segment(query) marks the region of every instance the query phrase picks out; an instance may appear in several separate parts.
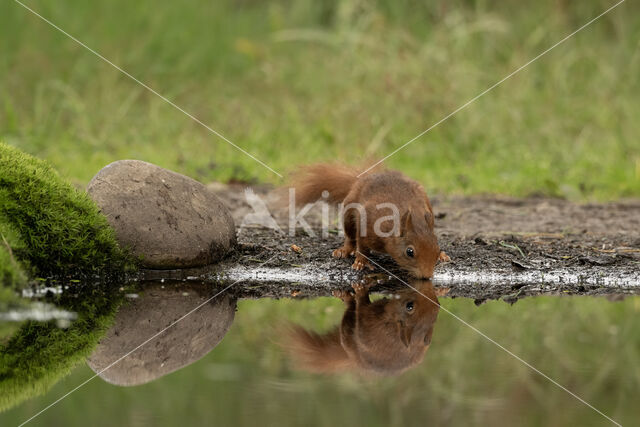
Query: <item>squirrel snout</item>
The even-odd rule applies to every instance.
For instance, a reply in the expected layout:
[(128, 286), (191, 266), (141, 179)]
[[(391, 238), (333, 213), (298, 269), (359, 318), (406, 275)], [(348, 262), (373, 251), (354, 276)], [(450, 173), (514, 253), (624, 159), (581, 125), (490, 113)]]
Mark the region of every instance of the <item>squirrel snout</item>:
[(426, 268), (419, 268), (414, 271), (414, 275), (415, 275), (417, 279), (430, 279), (433, 277), (434, 267), (428, 267)]
[(415, 278), (422, 279), (431, 279), (433, 276), (435, 267), (437, 263), (437, 259), (428, 258), (423, 260), (417, 264), (414, 273), (417, 277)]

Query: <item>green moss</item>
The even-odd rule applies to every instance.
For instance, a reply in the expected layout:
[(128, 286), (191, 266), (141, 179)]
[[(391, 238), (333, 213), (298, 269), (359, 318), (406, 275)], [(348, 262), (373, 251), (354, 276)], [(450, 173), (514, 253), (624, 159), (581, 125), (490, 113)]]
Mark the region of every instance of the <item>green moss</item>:
[(26, 283), (26, 275), (17, 260), (13, 256), (10, 246), (4, 244), (0, 240), (0, 283), (12, 288), (16, 287), (20, 287)]
[(114, 233), (96, 206), (85, 193), (77, 191), (67, 183), (45, 162), (28, 155), (8, 145), (0, 143), (0, 222), (5, 224), (5, 228), (10, 227), (19, 235), (23, 245), (13, 250), (18, 259), (27, 260), (39, 275), (48, 275), (59, 276), (124, 271), (129, 259), (117, 245)]
[[(24, 246), (18, 236), (8, 223), (3, 223), (0, 219), (0, 285), (16, 289), (22, 288), (27, 282), (27, 275), (24, 267), (24, 263), (17, 260), (14, 251), (22, 249)], [(4, 301), (1, 295), (0, 297), (0, 302)]]

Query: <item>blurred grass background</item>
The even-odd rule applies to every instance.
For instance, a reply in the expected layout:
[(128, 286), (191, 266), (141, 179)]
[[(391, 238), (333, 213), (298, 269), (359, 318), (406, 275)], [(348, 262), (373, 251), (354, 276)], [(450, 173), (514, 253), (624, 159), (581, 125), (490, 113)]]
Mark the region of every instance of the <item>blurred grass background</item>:
[[(164, 2), (112, 0), (108, 2), (30, 0), (25, 3), (284, 175), (296, 164), (336, 159), (354, 164), (383, 157), (612, 5), (614, 1), (542, 0), (538, 2), (463, 0), (421, 2), (413, 0), (281, 1), (236, 0)], [(320, 329), (339, 320), (341, 302), (324, 299), (312, 301), (242, 301), (236, 323), (219, 348), (197, 364), (151, 384), (126, 390), (95, 380), (32, 425), (92, 425), (267, 424), (425, 425), (436, 424), (603, 425), (605, 420), (442, 312), (430, 351), (421, 367), (400, 377), (363, 384), (349, 376), (322, 380), (291, 372), (263, 325), (289, 318)], [(430, 193), (469, 194), (485, 192), (519, 195), (542, 194), (580, 200), (607, 200), (640, 195), (640, 6), (628, 1), (391, 158), (387, 163), (421, 181)], [(46, 160), (78, 186), (84, 186), (101, 167), (117, 159), (137, 157), (203, 180), (282, 183), (277, 177), (13, 2), (0, 4), (0, 139)], [(471, 301), (443, 299), (443, 305), (472, 323), (622, 423), (635, 422), (640, 360), (639, 298), (612, 303), (599, 299), (535, 298), (509, 306), (499, 301), (476, 308)], [(47, 394), (0, 415), (1, 425), (22, 421), (90, 376), (89, 368), (81, 367)]]
[[(545, 0), (524, 6), (520, 1), (444, 0), (425, 2), (412, 0), (284, 1), (231, 0), (211, 2), (199, 0), (159, 4), (151, 1), (51, 2), (30, 0), (26, 4), (284, 175), (296, 164), (336, 159), (352, 163), (383, 157), (615, 3), (607, 0), (580, 1)], [(388, 160), (388, 164), (423, 182), (430, 193), (496, 192), (516, 195), (543, 194), (577, 199), (610, 199), (640, 195), (640, 80), (640, 8), (636, 2), (626, 2)], [(202, 181), (235, 180), (280, 183), (276, 176), (12, 1), (0, 4), (0, 138), (46, 160), (79, 185), (84, 185), (103, 165), (121, 158), (137, 158), (182, 172)]]

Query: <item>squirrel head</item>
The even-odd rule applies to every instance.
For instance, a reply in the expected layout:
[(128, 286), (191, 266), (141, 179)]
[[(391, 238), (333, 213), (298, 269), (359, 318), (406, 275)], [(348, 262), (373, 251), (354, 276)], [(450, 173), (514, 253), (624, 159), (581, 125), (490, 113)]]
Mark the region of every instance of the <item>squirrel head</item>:
[(423, 358), (431, 342), (435, 325), (440, 307), (436, 291), (430, 281), (413, 279), (410, 283), (412, 288), (399, 289), (392, 297), (379, 300), (373, 305), (383, 306), (383, 314), (373, 317), (367, 316), (362, 309), (358, 319), (359, 328), (356, 333), (357, 353), (362, 367), (378, 373), (388, 375), (397, 374), (419, 363)]
[(395, 236), (390, 239), (386, 245), (386, 252), (397, 262), (399, 266), (406, 270), (416, 278), (421, 279), (431, 278), (440, 253), (440, 249), (434, 231), (434, 221), (432, 213), (426, 210), (420, 212), (409, 210), (402, 216), (400, 224), (401, 227), (399, 236)]
[(430, 281), (416, 280), (412, 280), (412, 287), (415, 289), (407, 289), (402, 291), (397, 294), (397, 298), (389, 301), (386, 308), (387, 313), (394, 318), (400, 340), (403, 344), (407, 348), (413, 345), (423, 346), (428, 347), (431, 341), (433, 332), (433, 327), (439, 311), (439, 302), (434, 288)]

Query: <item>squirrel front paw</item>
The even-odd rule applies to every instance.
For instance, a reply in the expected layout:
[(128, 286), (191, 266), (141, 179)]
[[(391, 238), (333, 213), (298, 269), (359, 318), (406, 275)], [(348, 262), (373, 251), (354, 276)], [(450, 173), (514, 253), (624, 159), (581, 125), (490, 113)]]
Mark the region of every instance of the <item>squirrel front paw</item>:
[(444, 251), (440, 251), (439, 256), (439, 258), (438, 258), (440, 262), (450, 262), (451, 260), (451, 259)]
[(356, 297), (357, 296), (361, 296), (367, 294), (368, 291), (370, 286), (369, 284), (359, 282), (355, 282), (351, 284), (353, 289), (354, 289)]
[(337, 298), (339, 298), (344, 301), (350, 299), (354, 296), (353, 295), (350, 291), (346, 290), (334, 290), (333, 292), (332, 290), (332, 295)]
[(371, 270), (375, 269), (374, 268), (369, 261), (365, 258), (361, 256), (357, 255), (355, 260), (352, 266), (353, 269), (359, 271), (363, 270), (365, 267)]
[(353, 248), (351, 248), (346, 246), (342, 246), (332, 252), (332, 256), (339, 259), (348, 257), (354, 253)]

